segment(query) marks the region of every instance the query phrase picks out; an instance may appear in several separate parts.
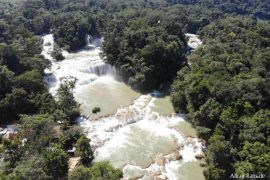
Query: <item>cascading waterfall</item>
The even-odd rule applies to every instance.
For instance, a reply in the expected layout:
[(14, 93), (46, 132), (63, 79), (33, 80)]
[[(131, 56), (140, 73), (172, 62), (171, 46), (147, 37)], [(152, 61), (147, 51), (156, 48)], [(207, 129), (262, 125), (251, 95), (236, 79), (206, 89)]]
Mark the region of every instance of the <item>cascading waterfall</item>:
[(51, 34), (43, 36), (43, 48), (42, 55), (47, 59), (51, 61), (51, 65), (50, 69), (46, 69), (45, 72), (47, 75), (44, 79), (48, 86), (52, 94), (55, 95), (56, 91), (59, 87), (63, 79), (69, 78), (70, 79), (76, 79), (77, 83), (76, 84), (76, 89), (80, 88), (80, 86), (87, 85), (94, 81), (99, 77), (108, 75), (109, 76), (116, 77), (116, 71), (114, 67), (110, 65), (105, 63), (99, 56), (100, 52), (101, 52), (100, 47), (102, 43), (103, 39), (96, 39), (92, 41), (88, 41), (89, 43), (85, 48), (80, 51), (72, 53), (66, 52), (68, 51), (63, 51), (63, 55), (66, 60), (57, 62), (51, 56), (53, 49), (54, 41), (53, 36), (54, 35)]
[(114, 75), (115, 73), (115, 68), (110, 65), (105, 63), (99, 59), (93, 61), (91, 61), (89, 66), (88, 69), (90, 74), (95, 74), (99, 76), (109, 74)]
[[(175, 128), (184, 121), (183, 117), (178, 115), (163, 116), (158, 113), (152, 111), (156, 98), (150, 94), (140, 96), (132, 105), (120, 109), (113, 115), (93, 121), (80, 117), (77, 122), (84, 128), (84, 132), (91, 141), (91, 145), (95, 150), (95, 156), (97, 161), (102, 160), (110, 160), (114, 167), (123, 168), (124, 176), (126, 179), (133, 178), (140, 178), (144, 179), (150, 176), (157, 176), (172, 177), (175, 175), (169, 172), (175, 162), (181, 165), (184, 163), (189, 162), (196, 161), (196, 155), (203, 155), (203, 144), (199, 139), (192, 137), (187, 137)], [(181, 162), (177, 157), (179, 157), (182, 156)]]
[[(87, 71), (86, 72), (91, 74), (95, 74), (99, 76), (106, 75), (111, 75), (115, 77), (116, 75), (116, 69), (112, 66), (111, 65), (106, 63), (100, 58), (97, 58), (90, 61), (87, 67)], [(86, 39), (87, 39), (86, 41), (87, 45), (86, 45), (85, 49), (89, 49), (89, 50), (97, 48), (100, 48), (102, 44), (103, 40), (103, 38), (93, 38), (92, 36), (88, 35)]]
[[(115, 81), (116, 72), (114, 67), (104, 62), (99, 55), (101, 51), (100, 47), (102, 43), (103, 39), (94, 39), (87, 36), (87, 46), (83, 49), (77, 52), (71, 53), (63, 51), (65, 60), (58, 62), (53, 59), (50, 54), (53, 50), (53, 35), (50, 34), (43, 37), (44, 41), (42, 55), (51, 61), (51, 68), (45, 71), (47, 75), (44, 79), (51, 93), (55, 95), (58, 88), (64, 78), (72, 79), (76, 79), (76, 84), (74, 92), (74, 96), (79, 103), (87, 109), (91, 109), (88, 105), (94, 103), (93, 99), (87, 101), (88, 98), (93, 98), (100, 97), (94, 100), (100, 105), (101, 101), (108, 106), (113, 106), (119, 102), (117, 109), (110, 111), (110, 115), (96, 119), (81, 117), (77, 119), (78, 124), (82, 127), (85, 134), (91, 141), (91, 145), (95, 152), (95, 161), (108, 160), (116, 167), (123, 169), (124, 179), (152, 179), (156, 178), (173, 180), (180, 179), (191, 179), (184, 176), (179, 176), (179, 171), (189, 163), (197, 161), (195, 157), (199, 155), (203, 156), (204, 143), (195, 137), (190, 137), (181, 131), (183, 124), (186, 123), (183, 117), (179, 115), (173, 114), (165, 116), (153, 111), (156, 102), (161, 93), (156, 91), (151, 94), (144, 95), (140, 95), (129, 88), (120, 83)], [(128, 99), (125, 103), (121, 101)], [(102, 112), (106, 109), (104, 105)]]
[(202, 46), (203, 42), (200, 40), (198, 35), (194, 34), (186, 33), (185, 36), (188, 37), (188, 47), (192, 49), (192, 51), (196, 50), (197, 49), (201, 46)]

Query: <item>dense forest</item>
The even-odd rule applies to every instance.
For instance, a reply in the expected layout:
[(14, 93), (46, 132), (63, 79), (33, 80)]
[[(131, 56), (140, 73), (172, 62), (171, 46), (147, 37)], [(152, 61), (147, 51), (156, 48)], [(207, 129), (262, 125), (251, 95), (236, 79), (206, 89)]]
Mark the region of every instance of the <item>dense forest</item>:
[[(122, 178), (122, 171), (113, 168), (106, 162), (93, 163), (93, 153), (88, 140), (74, 124), (74, 120), (79, 114), (79, 106), (75, 101), (73, 95), (74, 81), (65, 81), (58, 90), (57, 98), (54, 99), (43, 82), (44, 69), (51, 65), (41, 54), (43, 40), (39, 37), (44, 34), (53, 33), (56, 43), (56, 51), (60, 51), (60, 48), (70, 51), (75, 51), (85, 46), (88, 35), (95, 37), (104, 37), (103, 51), (102, 55), (107, 62), (115, 66), (126, 82), (137, 90), (149, 92), (154, 89), (160, 89), (165, 84), (171, 84), (171, 98), (177, 112), (188, 113), (188, 119), (196, 128), (200, 137), (206, 140), (208, 144), (204, 176), (210, 180), (219, 180), (228, 179), (232, 173), (245, 174), (263, 174), (269, 178), (270, 160), (270, 26), (270, 3), (266, 0), (232, 0), (226, 1), (204, 0), (42, 0), (0, 1), (0, 124), (19, 123), (19, 133), (9, 138), (0, 137), (1, 164), (0, 169), (0, 179), (113, 179)], [(184, 32), (198, 33), (205, 44), (188, 58), (186, 57), (187, 45)], [(80, 164), (74, 171), (68, 173), (69, 150), (76, 146), (76, 154), (81, 157)], [(62, 59), (58, 52), (53, 52), (58, 60)]]
[[(127, 80), (128, 84), (138, 89), (153, 89), (157, 87), (162, 83), (171, 81), (177, 72), (185, 62), (184, 51), (185, 42), (183, 34), (179, 29), (181, 30), (181, 25), (174, 22), (174, 18), (171, 17), (162, 12), (149, 10), (139, 10), (127, 9), (120, 12), (121, 13), (108, 24), (106, 30), (105, 41), (103, 45), (103, 49), (106, 56), (106, 60), (117, 67), (124, 75), (123, 75)], [(129, 22), (125, 25), (122, 23), (127, 21)]]
[(269, 66), (270, 24), (267, 22), (261, 22), (244, 18), (227, 18), (215, 22), (203, 28), (200, 33), (204, 38), (206, 45), (195, 53), (190, 58), (192, 65), (191, 69), (186, 67), (180, 70), (176, 79), (173, 84), (172, 100), (177, 110), (189, 113), (190, 119), (197, 129), (200, 136), (209, 142), (206, 159), (208, 166), (208, 170), (205, 174), (208, 179), (225, 179), (235, 172), (239, 174), (255, 174), (258, 172), (265, 174), (269, 173), (270, 152), (269, 145), (270, 110), (269, 112), (270, 92)]
[[(101, 178), (106, 179), (117, 179), (122, 176), (122, 172), (113, 168), (106, 162), (92, 163), (93, 157), (93, 152), (86, 137), (82, 135), (81, 130), (73, 125), (75, 118), (79, 116), (79, 105), (75, 102), (72, 91), (74, 86), (74, 82), (67, 81), (61, 85), (58, 91), (56, 101), (48, 91), (43, 81), (44, 69), (50, 65), (48, 61), (41, 55), (42, 47), (42, 40), (38, 35), (50, 32), (52, 28), (56, 26), (61, 22), (61, 27), (53, 29), (59, 47), (65, 46), (69, 51), (76, 46), (76, 48), (83, 46), (85, 42), (85, 36), (91, 29), (91, 17), (88, 22), (81, 18), (82, 15), (88, 13), (76, 9), (76, 5), (71, 2), (64, 5), (57, 1), (25, 1), (24, 3), (16, 6), (15, 10), (7, 9), (1, 13), (0, 26), (0, 124), (20, 123), (18, 124), (19, 133), (6, 138), (1, 135), (0, 144), (1, 158), (0, 179), (56, 179), (63, 178), (76, 179), (86, 177), (89, 179)], [(69, 154), (66, 152), (74, 147), (76, 147), (76, 153), (80, 158), (80, 162), (81, 166), (75, 171), (68, 173)], [(65, 40), (61, 39), (64, 27), (74, 25), (74, 31), (69, 31), (64, 34)], [(68, 23), (63, 25), (64, 18), (70, 18), (74, 18), (70, 21), (64, 20)], [(57, 13), (60, 15), (53, 19), (53, 13)], [(69, 7), (74, 8), (75, 17)], [(73, 33), (78, 34), (78, 36), (73, 37)], [(11, 7), (7, 3), (6, 7)], [(82, 35), (83, 41), (80, 40)]]

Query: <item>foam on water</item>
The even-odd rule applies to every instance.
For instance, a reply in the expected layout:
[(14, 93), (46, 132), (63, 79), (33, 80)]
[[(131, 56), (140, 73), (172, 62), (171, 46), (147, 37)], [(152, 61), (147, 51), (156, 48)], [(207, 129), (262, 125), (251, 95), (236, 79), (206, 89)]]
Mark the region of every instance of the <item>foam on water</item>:
[(171, 161), (170, 163), (166, 164), (165, 168), (166, 172), (166, 177), (167, 175), (168, 179), (173, 180), (177, 180), (178, 178), (177, 179), (177, 174), (174, 172), (177, 172), (178, 168), (182, 166), (184, 166), (182, 165), (184, 164), (179, 161)]
[[(154, 101), (157, 99), (150, 94), (140, 96), (134, 103), (128, 107), (119, 109), (114, 115), (94, 121), (83, 119), (77, 122), (84, 128), (86, 136), (91, 139), (91, 144), (95, 151), (96, 161), (106, 160), (110, 160), (114, 167), (123, 168), (125, 178), (145, 176), (150, 172), (154, 175), (158, 172), (170, 179), (176, 179), (172, 169), (173, 165), (177, 167), (181, 166), (188, 162), (196, 161), (195, 156), (203, 153), (202, 148), (202, 143), (196, 138), (188, 137), (181, 132), (177, 131), (175, 127), (185, 120), (179, 115), (163, 116), (155, 112), (151, 111)], [(168, 161), (162, 166), (157, 166), (154, 159), (158, 153), (162, 153), (166, 159), (166, 155), (174, 152), (176, 152), (182, 156), (182, 160)]]
[(115, 68), (108, 64), (105, 64), (103, 60), (100, 57), (101, 49), (100, 51), (100, 46), (102, 42), (102, 39), (97, 39), (92, 42), (94, 43), (89, 44), (83, 49), (79, 51), (71, 53), (64, 51), (62, 53), (65, 58), (65, 60), (57, 62), (52, 58), (51, 54), (53, 50), (54, 41), (52, 33), (51, 34), (43, 36), (43, 48), (42, 55), (46, 58), (51, 61), (51, 65), (50, 69), (46, 69), (45, 72), (47, 75), (44, 79), (49, 88), (49, 91), (54, 95), (56, 95), (56, 92), (64, 78), (76, 79), (76, 83), (75, 90), (80, 90), (80, 87), (87, 85), (96, 80), (100, 76), (106, 75), (110, 75), (114, 76), (116, 73)]
[[(109, 116), (103, 117), (96, 120), (89, 118), (79, 117), (77, 120), (78, 124), (82, 127), (85, 134), (91, 141), (90, 143), (95, 152), (95, 161), (106, 160), (110, 160), (113, 166), (123, 168), (124, 175), (125, 179), (134, 178), (146, 179), (148, 177), (163, 176), (173, 180), (177, 178), (176, 169), (181, 166), (185, 166), (185, 163), (196, 161), (195, 156), (202, 153), (202, 144), (196, 137), (188, 137), (177, 128), (181, 123), (185, 122), (183, 116), (175, 114), (165, 116), (153, 111), (156, 101), (162, 94), (155, 90), (153, 93), (139, 96), (132, 104), (126, 107), (119, 108), (116, 112)], [(100, 46), (101, 46), (103, 39), (96, 39), (86, 38), (89, 42), (85, 48), (77, 52), (71, 53), (63, 51), (65, 60), (58, 62), (51, 57), (51, 53), (53, 50), (53, 35), (50, 34), (43, 37), (44, 41), (42, 55), (51, 61), (52, 67), (46, 70), (47, 76), (43, 79), (47, 84), (50, 91), (55, 96), (63, 78), (76, 79), (76, 84), (74, 92), (75, 96), (83, 91), (87, 85), (93, 88), (97, 87), (97, 91), (100, 91), (100, 82), (104, 85), (110, 84), (114, 82), (115, 70), (113, 67), (105, 63), (99, 56), (101, 52)], [(88, 103), (85, 98), (81, 98), (79, 103)], [(181, 154), (183, 159), (171, 158)], [(109, 87), (114, 89), (114, 86)]]
[(199, 38), (199, 36), (195, 34), (186, 33), (185, 36), (188, 37), (188, 46), (194, 50), (198, 49), (203, 43)]

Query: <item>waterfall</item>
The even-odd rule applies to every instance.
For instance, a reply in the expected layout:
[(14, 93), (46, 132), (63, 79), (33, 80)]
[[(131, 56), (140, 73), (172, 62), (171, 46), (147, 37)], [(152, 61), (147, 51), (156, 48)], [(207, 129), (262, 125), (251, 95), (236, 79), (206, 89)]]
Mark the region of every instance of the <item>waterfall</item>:
[[(184, 134), (181, 130), (187, 128), (184, 123), (185, 121), (183, 117), (176, 114), (167, 115), (163, 115), (152, 110), (156, 105), (158, 97), (163, 96), (159, 91), (155, 91), (150, 94), (142, 95), (137, 98), (131, 105), (129, 104), (120, 107), (110, 115), (97, 119), (87, 119), (81, 116), (77, 119), (78, 124), (82, 127), (85, 134), (91, 141), (91, 145), (95, 153), (95, 160), (109, 160), (114, 167), (123, 168), (124, 179), (141, 178), (146, 180), (149, 176), (165, 179), (178, 179), (179, 167), (185, 167), (185, 163), (191, 163), (196, 161), (196, 156), (203, 154), (203, 144), (197, 137), (187, 137), (188, 133)], [(72, 52), (62, 51), (65, 60), (57, 62), (50, 56), (53, 49), (54, 40), (52, 34), (43, 36), (43, 48), (42, 55), (51, 62), (51, 68), (44, 71), (47, 75), (44, 79), (48, 86), (50, 92), (55, 96), (63, 78), (77, 79), (74, 91), (74, 96), (79, 103), (83, 105), (88, 104), (87, 108), (91, 111), (92, 107), (89, 105), (98, 102), (97, 107), (101, 107), (102, 111), (106, 111), (106, 107), (102, 106), (102, 103), (112, 105), (117, 104), (117, 101), (125, 100), (130, 98), (124, 93), (129, 90), (118, 85), (119, 82), (115, 83), (116, 70), (113, 66), (106, 64), (100, 56), (103, 39), (95, 39), (88, 35), (86, 40), (87, 44), (86, 47), (76, 52)], [(97, 98), (92, 101), (89, 97)]]
[[(89, 139), (91, 139), (91, 145), (95, 152), (96, 161), (109, 160), (113, 166), (123, 169), (124, 175), (124, 179), (136, 179), (140, 177), (147, 177), (148, 174), (159, 174), (170, 179), (176, 179), (172, 177), (177, 173), (170, 172), (174, 164), (177, 169), (185, 163), (196, 161), (196, 156), (203, 154), (201, 141), (195, 137), (186, 137), (183, 133), (178, 131), (177, 128), (185, 121), (182, 116), (176, 115), (164, 116), (158, 113), (152, 111), (154, 103), (157, 99), (154, 95), (158, 96), (161, 93), (156, 91), (147, 95), (141, 95), (132, 105), (118, 109), (116, 113), (110, 116), (101, 118), (97, 120), (93, 121), (82, 118), (79, 118), (77, 121), (84, 130), (84, 132)], [(137, 152), (143, 153), (139, 155), (133, 156)], [(166, 150), (162, 149), (166, 146)]]
[(104, 61), (100, 59), (95, 59), (97, 60), (90, 61), (89, 67), (88, 67), (90, 75), (91, 74), (95, 74), (99, 76), (104, 75), (114, 75), (112, 76), (116, 75), (116, 71), (114, 67), (109, 64), (104, 63)]
[(86, 40), (86, 45), (89, 45), (91, 41), (91, 37), (92, 36), (88, 35), (87, 34), (86, 38), (85, 42)]
[(203, 42), (200, 40), (198, 35), (194, 34), (186, 33), (185, 35), (188, 39), (188, 47), (192, 49), (192, 50), (196, 50), (197, 49), (201, 46), (202, 46)]
[(62, 53), (65, 58), (65, 60), (57, 62), (51, 55), (53, 49), (54, 39), (52, 34), (43, 36), (43, 48), (42, 55), (47, 59), (51, 61), (51, 65), (50, 69), (46, 69), (45, 72), (48, 75), (44, 78), (44, 82), (47, 84), (50, 91), (54, 96), (61, 83), (62, 79), (71, 77), (77, 80), (76, 83), (75, 89), (81, 86), (88, 85), (95, 80), (101, 76), (109, 76), (116, 77), (116, 71), (114, 67), (109, 64), (105, 63), (100, 56), (101, 50), (101, 46), (104, 38), (95, 39), (91, 36), (87, 36), (86, 40), (87, 44), (86, 47), (76, 52), (68, 52), (63, 50)]
[(86, 40), (86, 45), (85, 49), (98, 48), (100, 48), (101, 47), (104, 40), (103, 37), (99, 38), (95, 38), (89, 35), (87, 35)]
[[(116, 71), (114, 67), (109, 64), (105, 63), (102, 58), (98, 58), (94, 59), (93, 58), (90, 62), (89, 60), (88, 69), (88, 73), (92, 74), (96, 74), (98, 76), (106, 75), (110, 75), (114, 76), (116, 75)], [(87, 38), (87, 43), (86, 48), (95, 48), (100, 49), (101, 46), (103, 41), (103, 38), (93, 38), (92, 36), (88, 35)]]

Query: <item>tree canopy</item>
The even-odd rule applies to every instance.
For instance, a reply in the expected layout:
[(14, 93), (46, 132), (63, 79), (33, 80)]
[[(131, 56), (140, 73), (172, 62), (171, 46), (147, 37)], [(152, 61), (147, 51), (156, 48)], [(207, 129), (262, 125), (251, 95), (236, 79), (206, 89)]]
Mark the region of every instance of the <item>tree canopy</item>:
[[(93, 163), (93, 152), (88, 140), (74, 124), (79, 112), (79, 106), (73, 98), (74, 81), (65, 81), (59, 88), (56, 99), (52, 97), (43, 81), (44, 69), (51, 65), (41, 54), (43, 40), (39, 37), (44, 34), (53, 33), (55, 41), (55, 49), (52, 55), (58, 60), (64, 60), (60, 50), (75, 51), (85, 46), (89, 37), (104, 37), (103, 51), (102, 55), (106, 62), (114, 65), (127, 83), (137, 90), (147, 92), (164, 87), (171, 93), (171, 99), (177, 112), (187, 113), (188, 119), (198, 131), (199, 136), (207, 141), (205, 178), (211, 180), (228, 179), (232, 173), (245, 174), (261, 174), (269, 175), (270, 155), (270, 127), (270, 23), (270, 3), (266, 0), (230, 0), (226, 1), (206, 0), (139, 0), (133, 1), (117, 0), (1, 0), (0, 5), (0, 124), (5, 125), (15, 121), (18, 125), (18, 133), (8, 138), (0, 138), (0, 154), (3, 159), (0, 168), (0, 179), (118, 179), (122, 177), (122, 173), (105, 162)], [(187, 39), (183, 36), (186, 32), (199, 34), (205, 44), (187, 58)], [(77, 147), (76, 155), (81, 157), (80, 166), (68, 173), (68, 160), (70, 156), (66, 151)]]
[(269, 34), (270, 24), (267, 22), (262, 22), (245, 18), (226, 18), (210, 24), (202, 29), (200, 33), (204, 39), (205, 45), (197, 51), (189, 58), (192, 63), (191, 69), (185, 68), (178, 72), (178, 76), (174, 82), (171, 97), (177, 111), (189, 113), (190, 120), (196, 127), (200, 136), (207, 140), (209, 144), (207, 151), (206, 161), (209, 166), (205, 173), (207, 179), (225, 179), (229, 177), (231, 173), (250, 174), (261, 173), (267, 175), (266, 169), (269, 169), (269, 157), (266, 155), (270, 153), (269, 142), (269, 111), (270, 93), (269, 89), (270, 85), (269, 72), (269, 60), (268, 56), (270, 43)]

